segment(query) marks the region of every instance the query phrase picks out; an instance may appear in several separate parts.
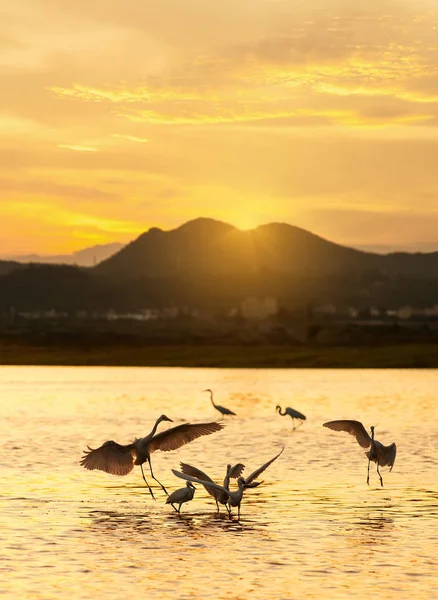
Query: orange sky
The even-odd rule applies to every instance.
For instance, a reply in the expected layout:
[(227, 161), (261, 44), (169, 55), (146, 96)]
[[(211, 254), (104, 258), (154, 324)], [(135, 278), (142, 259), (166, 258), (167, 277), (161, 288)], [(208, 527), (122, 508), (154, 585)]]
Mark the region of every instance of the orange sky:
[(153, 224), (168, 229), (197, 216), (210, 216), (247, 228), (264, 222), (286, 221), (347, 245), (389, 245), (409, 247), (421, 241), (438, 243), (438, 9), (436, 0), (189, 0), (21, 0), (15, 3), (0, 0), (0, 73), (3, 91), (0, 95), (0, 254), (68, 252), (99, 243), (130, 240)]

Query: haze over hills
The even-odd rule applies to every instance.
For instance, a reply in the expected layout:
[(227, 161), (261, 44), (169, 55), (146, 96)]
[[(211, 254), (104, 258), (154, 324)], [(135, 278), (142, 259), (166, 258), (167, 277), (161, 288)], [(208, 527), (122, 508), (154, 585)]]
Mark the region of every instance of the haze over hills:
[(36, 254), (13, 256), (6, 257), (5, 260), (23, 263), (65, 264), (68, 265), (75, 265), (85, 267), (92, 266), (102, 261), (119, 251), (125, 245), (121, 243), (111, 243), (107, 244), (97, 245), (77, 251), (71, 254), (59, 255), (40, 255)]
[(367, 252), (382, 254), (397, 253), (432, 253), (438, 251), (438, 241), (436, 242), (421, 242), (409, 244), (408, 246), (383, 244), (370, 244), (355, 246), (358, 249)]
[(383, 255), (352, 249), (326, 240), (301, 228), (282, 223), (273, 223), (260, 226), (252, 230), (242, 231), (228, 224), (211, 219), (199, 218), (170, 231), (153, 228), (95, 267), (96, 273), (125, 278), (144, 276), (149, 277), (185, 277), (235, 275), (241, 273), (245, 275), (261, 273), (265, 271), (276, 272), (280, 276), (291, 274), (323, 275), (362, 271), (368, 269), (379, 269), (386, 273), (432, 276), (438, 274), (438, 252), (422, 254), (398, 253)]
[(303, 229), (282, 223), (266, 224), (249, 231), (241, 231), (231, 225), (210, 219), (199, 218), (170, 231), (152, 228), (108, 258), (93, 267), (83, 268), (69, 266), (8, 264), (7, 273), (0, 277), (0, 308), (13, 306), (21, 309), (58, 308), (64, 310), (134, 310), (174, 306), (205, 307), (219, 310), (237, 306), (247, 296), (275, 296), (281, 306), (303, 305), (307, 303), (364, 306), (376, 305), (394, 307), (410, 304), (414, 306), (432, 306), (438, 303), (438, 252), (422, 254), (396, 253), (381, 255), (345, 247), (326, 240)]
[[(70, 254), (46, 255), (33, 254), (19, 255), (8, 255), (0, 256), (0, 261), (8, 261), (17, 263), (34, 263), (74, 265), (84, 267), (89, 267), (94, 266), (114, 255), (122, 249), (126, 244), (118, 243), (114, 243), (102, 244), (88, 247)], [(411, 244), (407, 247), (387, 244), (372, 244), (355, 246), (350, 249), (371, 253), (380, 254), (405, 253), (432, 253), (438, 251), (438, 241), (436, 242), (420, 242), (415, 244)], [(194, 220), (176, 229), (178, 230), (187, 226), (192, 227), (191, 223), (204, 222), (204, 226), (209, 219), (202, 219)], [(280, 224), (286, 227), (290, 227), (291, 230), (302, 231), (306, 231), (300, 228), (285, 224)], [(153, 227), (150, 231), (157, 233), (162, 230)], [(239, 231), (229, 224), (230, 230)], [(271, 228), (273, 224), (260, 226)], [(141, 240), (147, 234), (140, 235)], [(210, 220), (214, 223), (219, 223), (221, 222)]]

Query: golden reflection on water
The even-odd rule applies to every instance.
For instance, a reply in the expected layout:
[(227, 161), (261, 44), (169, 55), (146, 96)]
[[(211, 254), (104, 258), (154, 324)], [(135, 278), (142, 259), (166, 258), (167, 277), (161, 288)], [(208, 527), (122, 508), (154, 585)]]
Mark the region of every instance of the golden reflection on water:
[[(0, 505), (0, 591), (5, 598), (118, 598), (133, 594), (156, 598), (316, 598), (430, 598), (438, 596), (438, 495), (436, 450), (438, 438), (437, 371), (337, 371), (36, 368), (8, 367), (0, 369), (0, 399), (4, 428), (2, 435)], [(151, 500), (136, 467), (125, 479), (83, 469), (77, 464), (83, 449), (111, 439), (124, 443), (149, 432), (156, 417), (164, 412), (176, 422), (205, 421), (218, 418), (202, 389), (213, 388), (216, 401), (236, 411), (238, 417), (227, 420), (224, 431), (198, 440), (174, 452), (153, 454), (155, 475), (171, 490), (182, 486), (170, 473), (182, 460), (202, 468), (217, 481), (222, 481), (226, 462), (245, 462), (247, 475), (286, 445), (285, 453), (263, 474), (264, 485), (245, 492), (240, 522), (216, 514), (214, 500), (198, 485), (193, 502), (184, 505), (180, 517), (165, 502), (165, 494), (155, 486), (157, 501)], [(399, 450), (393, 472), (383, 471), (385, 488), (381, 489), (376, 473), (372, 472), (370, 488), (366, 484), (366, 462), (361, 449), (350, 436), (327, 431), (321, 424), (335, 418), (355, 418), (377, 426), (376, 437), (386, 444), (396, 441)], [(291, 419), (275, 413), (276, 404), (294, 407), (308, 416), (307, 422), (293, 433)]]

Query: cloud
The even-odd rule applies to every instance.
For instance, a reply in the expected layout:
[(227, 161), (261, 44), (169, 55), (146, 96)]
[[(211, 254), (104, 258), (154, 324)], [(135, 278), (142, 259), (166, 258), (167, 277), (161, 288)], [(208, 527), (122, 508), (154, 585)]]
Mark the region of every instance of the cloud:
[(0, 189), (4, 191), (23, 193), (31, 195), (39, 195), (83, 199), (87, 199), (111, 201), (116, 199), (117, 195), (113, 193), (103, 191), (95, 188), (78, 185), (64, 184), (60, 184), (52, 181), (32, 180), (16, 180), (0, 178)]
[(97, 148), (89, 146), (77, 145), (62, 144), (58, 144), (59, 149), (60, 148), (67, 149), (74, 151), (81, 152), (97, 152), (98, 150)]
[[(69, 236), (86, 235), (111, 238), (121, 222), (122, 236), (152, 225), (172, 226), (202, 213), (238, 223), (240, 212), (246, 216), (240, 221), (287, 220), (301, 225), (316, 223), (322, 235), (325, 228), (346, 240), (357, 223), (370, 216), (366, 236), (373, 237), (371, 223), (381, 220), (389, 227), (390, 215), (401, 214), (394, 236), (409, 239), (410, 207), (433, 212), (438, 184), (435, 162), (438, 115), (438, 11), (435, 3), (427, 0), (324, 0), (323, 6), (316, 0), (228, 0), (218, 3), (201, 0), (129, 0), (109, 3), (102, 0), (40, 0), (6, 4), (0, 26), (0, 74), (3, 84), (0, 99), (0, 172), (4, 183), (0, 211), (13, 201), (18, 211), (1, 213), (9, 242), (20, 228), (20, 215), (28, 230), (40, 226), (60, 244)], [(45, 220), (49, 205), (64, 236), (56, 235), (56, 225)], [(327, 210), (327, 226), (315, 214)]]

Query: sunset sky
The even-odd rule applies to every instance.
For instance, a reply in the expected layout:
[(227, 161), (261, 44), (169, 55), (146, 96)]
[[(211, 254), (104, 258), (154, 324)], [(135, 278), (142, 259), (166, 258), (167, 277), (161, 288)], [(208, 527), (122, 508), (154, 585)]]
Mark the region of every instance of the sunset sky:
[(438, 244), (438, 0), (50, 0), (0, 1), (0, 155), (0, 255), (69, 252), (96, 244), (131, 240), (153, 225), (168, 229), (199, 216), (218, 218), (245, 229), (276, 220), (291, 223), (343, 244), (415, 248), (422, 243)]

